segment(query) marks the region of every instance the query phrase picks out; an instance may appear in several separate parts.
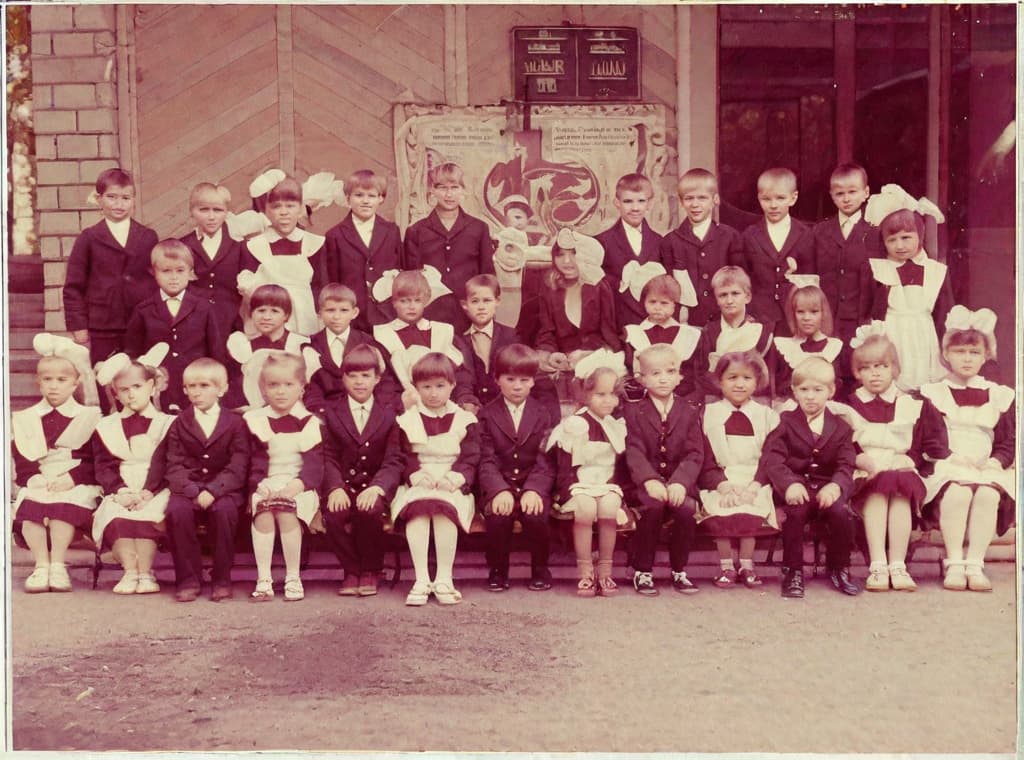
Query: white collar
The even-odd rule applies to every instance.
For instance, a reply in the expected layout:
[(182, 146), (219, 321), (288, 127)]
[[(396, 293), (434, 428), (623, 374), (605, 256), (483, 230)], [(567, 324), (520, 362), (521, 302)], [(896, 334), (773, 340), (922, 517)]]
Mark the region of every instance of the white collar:
[(160, 296), (162, 301), (166, 303), (168, 300), (175, 299), (182, 302), (187, 288), (181, 290), (177, 295), (173, 296), (168, 295), (164, 290), (160, 290)]
[(819, 435), (823, 432), (824, 419), (825, 415), (825, 410), (823, 409), (819, 414), (812, 418), (809, 418), (801, 411), (808, 426), (811, 431)]
[(521, 413), (525, 408), (526, 400), (521, 403), (517, 405), (513, 404), (506, 398), (502, 397), (505, 404), (508, 410), (513, 417), (516, 415)]
[(885, 392), (875, 395), (862, 386), (856, 389), (855, 394), (859, 400), (865, 403), (869, 403), (876, 398), (879, 398), (887, 403), (893, 403), (900, 394), (894, 381)]
[(130, 227), (131, 221), (131, 217), (128, 217), (120, 221), (115, 222), (105, 217), (103, 218), (111, 231), (115, 230), (119, 232), (126, 233)]
[(32, 407), (38, 414), (42, 417), (53, 411), (56, 411), (65, 417), (70, 418), (74, 417), (75, 415), (82, 406), (73, 397), (69, 397), (66, 401), (57, 407), (53, 407), (44, 399)]
[(206, 235), (201, 228), (195, 228), (195, 233), (197, 238), (201, 243), (208, 240), (213, 242), (219, 246), (222, 239), (223, 225), (212, 235)]
[(372, 395), (363, 403), (358, 402), (352, 397), (347, 395), (346, 398), (348, 399), (350, 411), (354, 414), (357, 409), (364, 408), (368, 414), (373, 409), (374, 400)]
[(712, 218), (710, 214), (705, 220), (696, 224), (691, 223), (691, 228), (694, 235), (700, 240), (704, 239), (712, 223)]
[(980, 375), (976, 375), (968, 380), (966, 383), (962, 383), (948, 374), (943, 380), (949, 387), (956, 389), (972, 388), (979, 389), (985, 389), (989, 388), (990, 384), (987, 380)]
[(351, 331), (351, 327), (349, 326), (341, 333), (334, 333), (330, 328), (326, 328), (327, 342), (329, 346), (337, 339), (341, 339), (343, 343), (347, 343), (349, 339)]
[(458, 408), (450, 399), (442, 410), (431, 410), (426, 407), (420, 402), (417, 403), (417, 411), (424, 416), (436, 418), (440, 419), (456, 411)]
[[(151, 401), (148, 406), (138, 413), (141, 416), (150, 419), (156, 418), (157, 411)], [(126, 418), (135, 413), (128, 407), (126, 407), (118, 413), (121, 418)]]
[(645, 332), (649, 329), (656, 327), (670, 328), (680, 326), (680, 324), (675, 318), (669, 318), (662, 326), (655, 323), (648, 318), (646, 318), (640, 323), (639, 327)]
[(406, 327), (413, 326), (422, 331), (430, 330), (431, 326), (431, 321), (421, 317), (414, 325), (407, 323), (400, 319), (395, 319), (391, 324), (396, 331), (403, 329)]
[(862, 219), (862, 211), (858, 209), (853, 214), (848, 216), (840, 212), (838, 214), (840, 229), (849, 222), (851, 228)]
[(648, 398), (657, 410), (665, 419), (671, 411), (674, 405), (674, 394), (670, 394), (665, 400), (660, 400), (648, 394)]
[(295, 403), (291, 409), (283, 413), (278, 413), (268, 404), (266, 407), (268, 417), (279, 419), (287, 416), (291, 416), (300, 419), (310, 416), (301, 399)]
[(367, 220), (362, 220), (353, 214), (352, 215), (352, 222), (356, 228), (368, 231), (373, 229), (376, 217), (376, 215), (372, 216)]
[(908, 261), (910, 261), (923, 267), (929, 258), (927, 254), (923, 249), (908, 260), (901, 262), (892, 262), (896, 265), (897, 269)]
[(777, 222), (773, 223), (765, 219), (768, 230), (773, 231), (790, 231), (792, 220), (790, 215), (788, 213), (784, 218)]
[[(292, 242), (297, 242), (303, 240), (304, 232), (301, 228), (296, 227), (284, 238)], [(271, 227), (264, 234), (268, 241), (268, 242), (272, 243), (282, 239), (283, 238), (275, 229)]]
[(475, 332), (481, 332), (493, 339), (494, 327), (494, 320), (492, 319), (488, 324), (479, 329), (476, 325), (472, 325), (464, 334), (472, 336)]
[(208, 418), (216, 418), (220, 412), (220, 406), (219, 402), (214, 402), (210, 409), (205, 411), (199, 409), (193, 406), (193, 409), (196, 416), (202, 416)]

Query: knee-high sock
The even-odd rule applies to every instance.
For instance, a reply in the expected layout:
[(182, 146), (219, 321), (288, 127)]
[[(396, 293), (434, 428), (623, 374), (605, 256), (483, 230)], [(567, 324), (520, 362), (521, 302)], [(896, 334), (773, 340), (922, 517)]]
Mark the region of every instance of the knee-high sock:
[(430, 533), (431, 519), (426, 516), (412, 518), (407, 522), (405, 533), (414, 569), (416, 583), (430, 584), (428, 560), (428, 552)]
[(286, 578), (298, 578), (300, 574), (302, 531), (298, 525), (290, 530), (281, 530), (280, 534), (281, 542), (286, 568)]
[(274, 543), (274, 532), (261, 532), (253, 525), (251, 530), (254, 556), (257, 567), (257, 575), (259, 580), (272, 580), (271, 568)]
[(453, 583), (452, 573), (458, 537), (458, 528), (451, 520), (442, 515), (434, 515), (432, 519), (434, 541), (437, 565), (435, 576), (435, 583)]

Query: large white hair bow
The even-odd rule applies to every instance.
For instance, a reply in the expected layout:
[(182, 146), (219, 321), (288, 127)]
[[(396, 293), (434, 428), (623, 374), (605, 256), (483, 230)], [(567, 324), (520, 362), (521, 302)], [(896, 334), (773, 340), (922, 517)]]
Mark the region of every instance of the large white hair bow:
[(594, 238), (575, 231), (567, 226), (559, 230), (556, 241), (560, 249), (571, 249), (575, 251), (577, 266), (579, 270), (581, 283), (595, 285), (603, 278), (604, 274), (602, 267), (604, 255), (604, 249), (600, 242)]
[(251, 183), (249, 187), (249, 194), (251, 198), (257, 198), (268, 193), (280, 182), (286, 178), (286, 173), (280, 169), (274, 168), (266, 171), (255, 178)]
[(943, 214), (933, 202), (923, 196), (917, 200), (897, 184), (887, 184), (882, 187), (880, 192), (869, 197), (863, 216), (864, 220), (875, 226), (880, 226), (881, 222), (890, 214), (900, 210), (910, 210), (923, 215), (932, 216), (938, 224), (944, 223), (945, 219)]
[[(400, 271), (395, 269), (385, 271), (372, 287), (371, 294), (374, 300), (379, 303), (389, 302), (392, 296), (393, 284)], [(428, 264), (420, 270), (426, 279), (431, 290), (428, 305), (442, 296), (452, 292), (442, 281), (440, 271)]]
[(511, 272), (516, 272), (524, 268), (526, 260), (526, 250), (529, 246), (527, 234), (523, 231), (510, 227), (505, 227), (500, 230), (496, 237), (497, 245), (493, 258), (496, 269)]
[(238, 214), (228, 212), (225, 219), (229, 235), (236, 240), (244, 240), (264, 233), (270, 227), (270, 220), (262, 213), (251, 209)]
[(990, 309), (984, 308), (973, 311), (961, 305), (956, 305), (948, 312), (945, 323), (946, 330), (968, 330), (973, 329), (993, 338), (998, 316)]
[(635, 260), (631, 260), (624, 266), (620, 282), (619, 291), (624, 292), (628, 291), (635, 301), (640, 302), (643, 289), (651, 279), (668, 273), (660, 262), (647, 262), (642, 264)]
[(574, 369), (574, 376), (579, 379), (584, 379), (600, 368), (607, 368), (613, 370), (618, 378), (625, 377), (626, 369), (623, 351), (613, 352), (606, 348), (602, 348), (594, 351), (579, 360)]
[[(107, 359), (96, 364), (95, 369), (96, 380), (99, 385), (104, 386), (109, 385), (117, 375), (129, 366), (133, 360), (126, 353), (120, 352), (113, 355)], [(154, 368), (159, 368), (169, 352), (169, 345), (165, 342), (158, 342), (145, 353), (139, 356), (136, 360), (139, 364)]]
[(853, 337), (849, 340), (849, 344), (852, 349), (858, 348), (866, 342), (871, 337), (876, 335), (881, 336), (886, 336), (886, 326), (884, 321), (878, 320), (874, 320), (868, 324), (858, 327)]
[(54, 335), (50, 333), (40, 333), (33, 337), (32, 346), (36, 353), (43, 357), (57, 357), (62, 358), (70, 362), (78, 372), (83, 393), (83, 400), (86, 405), (98, 405), (98, 394), (88, 348), (73, 341), (67, 337)]
[(344, 195), (344, 181), (336, 180), (333, 172), (320, 172), (310, 176), (302, 185), (303, 201), (312, 211), (327, 207), (333, 204)]

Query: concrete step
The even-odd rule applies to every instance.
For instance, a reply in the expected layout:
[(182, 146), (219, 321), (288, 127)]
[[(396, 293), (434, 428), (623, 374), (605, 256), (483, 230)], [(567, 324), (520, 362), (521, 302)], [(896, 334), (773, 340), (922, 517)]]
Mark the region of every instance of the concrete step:
[(21, 407), (15, 404), (15, 400), (28, 398), (38, 400), (38, 387), (34, 373), (30, 374), (20, 373), (22, 374), (12, 374), (7, 380), (7, 391), (11, 399), (13, 409), (22, 408), (35, 402), (31, 400), (29, 404), (22, 404)]
[(21, 350), (26, 349), (32, 351), (32, 341), (36, 334), (43, 330), (42, 324), (36, 328), (22, 327), (11, 328), (8, 335), (9, 340), (8, 344), (11, 350)]
[(21, 373), (30, 374), (34, 374), (39, 357), (32, 348), (11, 349), (8, 353), (10, 372), (12, 375)]
[(32, 293), (41, 294), (44, 288), (43, 265), (41, 257), (37, 256), (8, 256), (7, 261), (7, 289), (9, 293)]

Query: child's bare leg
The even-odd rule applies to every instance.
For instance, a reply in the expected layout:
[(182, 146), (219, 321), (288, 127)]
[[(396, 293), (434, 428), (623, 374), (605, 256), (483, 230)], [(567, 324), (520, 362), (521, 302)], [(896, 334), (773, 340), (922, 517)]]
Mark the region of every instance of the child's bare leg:
[(715, 538), (715, 544), (719, 555), (720, 565), (723, 570), (734, 568), (733, 545), (731, 538)]
[(75, 529), (73, 525), (64, 521), (51, 519), (49, 522), (49, 529), (51, 549), (50, 550), (50, 560), (51, 564), (64, 564), (67, 550), (74, 536)]
[(137, 558), (139, 575), (147, 575), (151, 573), (157, 549), (157, 545), (155, 541), (151, 539), (143, 539), (134, 539), (134, 546)]
[(279, 532), (286, 569), (286, 579), (298, 578), (300, 574), (302, 532), (298, 517), (293, 513), (282, 512), (276, 514), (276, 520)]
[(991, 583), (983, 572), (985, 554), (996, 533), (998, 509), (1000, 498), (999, 492), (988, 486), (979, 486), (974, 495), (970, 508), (967, 526), (967, 542), (966, 571), (968, 586), (971, 590), (982, 591), (991, 590)]
[(888, 513), (888, 553), (890, 565), (898, 563), (902, 566), (906, 558), (912, 526), (912, 512), (910, 502), (906, 497), (894, 496), (890, 499)]
[(435, 552), (437, 565), (435, 575), (435, 584), (439, 585), (444, 584), (453, 585), (452, 575), (458, 537), (458, 527), (448, 517), (438, 514), (431, 518), (433, 529)]
[(616, 517), (622, 502), (621, 498), (616, 494), (608, 494), (596, 500), (598, 531), (598, 580), (610, 579), (613, 565), (613, 558), (617, 532)]
[(886, 550), (886, 535), (889, 511), (889, 501), (885, 495), (878, 493), (871, 493), (867, 498), (863, 507), (862, 513), (869, 553), (869, 560), (874, 569), (879, 569), (888, 565)]
[(428, 555), (431, 521), (430, 517), (425, 515), (412, 518), (406, 523), (405, 533), (413, 564), (416, 584), (430, 585), (431, 581), (429, 575)]
[(963, 559), (963, 547), (972, 495), (971, 490), (965, 487), (954, 483), (949, 485), (940, 503), (940, 525), (948, 563), (961, 563)]
[(597, 519), (597, 503), (593, 497), (579, 495), (574, 497), (566, 504), (566, 508), (572, 508), (574, 516), (573, 535), (576, 558), (580, 579), (593, 578), (592, 536), (594, 523)]
[(262, 512), (253, 519), (251, 531), (254, 556), (257, 567), (257, 581), (272, 581), (272, 574), (271, 570), (274, 541), (275, 522), (273, 512)]
[(49, 567), (51, 560), (47, 542), (47, 528), (39, 522), (22, 521), (21, 526), (22, 535), (32, 555), (36, 568)]

